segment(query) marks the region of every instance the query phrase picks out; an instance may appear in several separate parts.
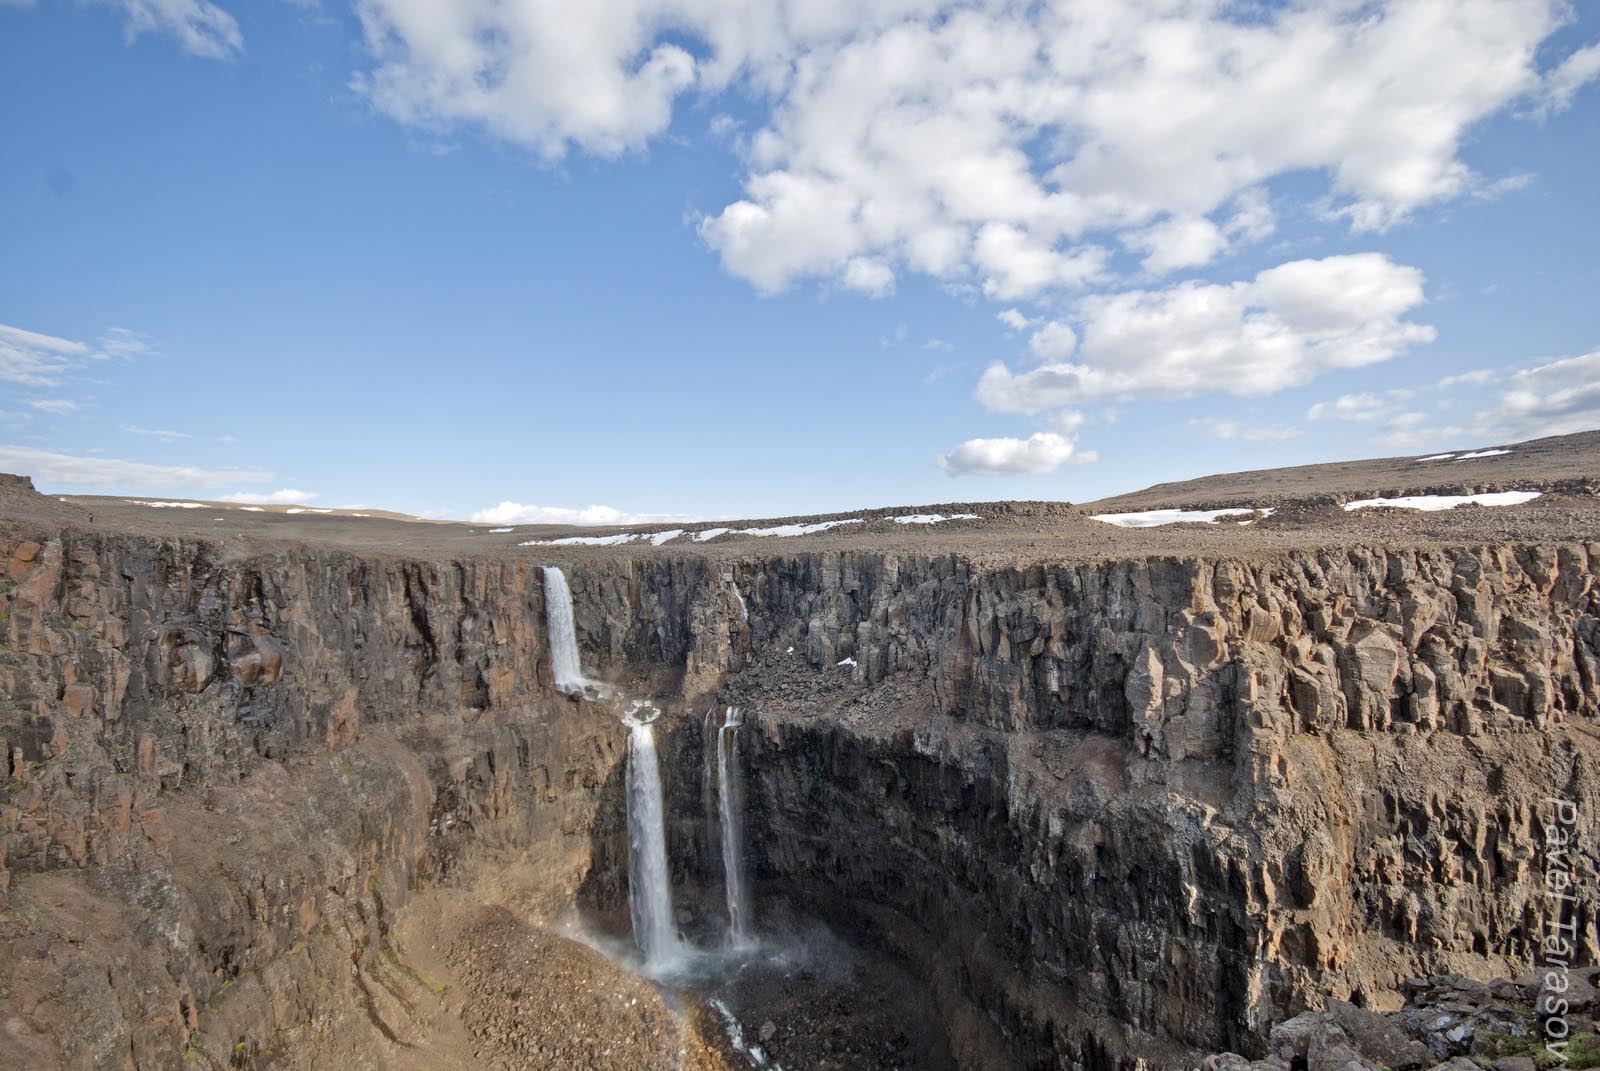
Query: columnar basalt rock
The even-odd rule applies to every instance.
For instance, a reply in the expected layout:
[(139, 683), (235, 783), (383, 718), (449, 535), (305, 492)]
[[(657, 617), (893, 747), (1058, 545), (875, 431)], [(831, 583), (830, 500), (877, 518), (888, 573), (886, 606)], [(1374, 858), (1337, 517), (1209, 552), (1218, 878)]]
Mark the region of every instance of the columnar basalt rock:
[[(687, 884), (715, 876), (715, 851), (703, 825), (701, 716), (711, 701), (745, 706), (750, 861), (760, 897), (785, 894), (908, 959), (939, 993), (967, 1067), (1176, 1066), (1198, 1050), (1263, 1054), (1270, 1025), (1333, 996), (1381, 1007), (1410, 975), (1521, 973), (1538, 937), (1541, 804), (1553, 793), (1599, 815), (1600, 545), (1308, 550), (1255, 559), (1154, 558), (993, 566), (952, 554), (782, 551), (732, 558), (669, 548), (566, 564), (586, 671), (650, 691), (668, 710), (661, 739), (674, 878)], [(69, 529), (0, 531), (0, 753), (8, 777), (0, 803), (0, 964), (44, 963), (0, 987), (0, 1050), (67, 1066), (169, 1067), (189, 1049), (217, 1065), (306, 1066), (344, 1025), (390, 1022), (382, 976), (386, 933), (415, 886), (439, 882), (546, 917), (578, 896), (601, 914), (619, 914), (622, 726), (603, 709), (556, 695), (547, 665), (541, 577), (534, 559), (414, 560), (312, 547), (254, 549)], [(1580, 957), (1596, 957), (1593, 843), (1576, 853)]]

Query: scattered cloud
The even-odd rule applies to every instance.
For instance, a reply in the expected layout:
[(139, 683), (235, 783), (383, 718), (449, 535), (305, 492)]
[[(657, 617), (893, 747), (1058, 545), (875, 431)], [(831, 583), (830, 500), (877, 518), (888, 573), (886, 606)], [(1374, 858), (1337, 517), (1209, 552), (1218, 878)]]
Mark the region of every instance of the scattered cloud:
[(44, 484), (99, 488), (155, 488), (178, 487), (203, 488), (264, 481), (271, 473), (249, 469), (212, 469), (196, 466), (157, 465), (119, 459), (75, 455), (19, 446), (0, 446), (0, 471), (29, 475)]
[(1545, 114), (1563, 111), (1570, 107), (1577, 94), (1584, 86), (1600, 77), (1600, 40), (1571, 54), (1545, 76), (1539, 110)]
[(1187, 424), (1201, 434), (1221, 440), (1270, 443), (1287, 441), (1300, 437), (1304, 430), (1295, 427), (1278, 425), (1247, 425), (1235, 420), (1216, 418), (1190, 419)]
[(1493, 382), (1499, 378), (1500, 374), (1496, 369), (1479, 369), (1468, 372), (1446, 376), (1438, 381), (1437, 386), (1444, 389), (1452, 388), (1458, 386), (1480, 386)]
[(1008, 308), (996, 314), (996, 318), (1013, 331), (1024, 331), (1034, 324), (1035, 320), (1025, 315), (1015, 308)]
[(166, 34), (175, 38), (185, 52), (198, 57), (221, 60), (233, 58), (244, 51), (243, 35), (236, 20), (224, 10), (208, 0), (93, 0), (100, 6), (117, 10), (122, 16), (127, 37), (131, 41), (146, 33)]
[(308, 502), (318, 497), (316, 493), (287, 488), (271, 492), (261, 493), (242, 491), (219, 496), (215, 501), (243, 504), (299, 504)]
[(1308, 382), (1327, 370), (1360, 367), (1390, 359), (1412, 345), (1434, 339), (1434, 328), (1402, 319), (1424, 301), (1422, 272), (1370, 253), (1291, 262), (1260, 272), (1253, 280), (1228, 284), (1185, 282), (1162, 290), (1139, 290), (1085, 298), (1078, 303), (1081, 339), (1076, 362), (1051, 362), (1019, 374), (997, 361), (982, 374), (975, 395), (991, 411), (1032, 413), (1065, 406), (1136, 397), (1175, 397), (1205, 392), (1262, 395)]
[(470, 522), (489, 524), (535, 524), (604, 525), (641, 524), (691, 520), (695, 518), (669, 514), (630, 513), (603, 505), (592, 505), (582, 508), (575, 508), (527, 505), (507, 500), (489, 508), (472, 513), (469, 517)]
[[(623, 0), (570, 7), (549, 18), (546, 0), (445, 5), (419, 0), (356, 0), (372, 63), (352, 84), (380, 113), (428, 132), (470, 127), (557, 161), (574, 148), (605, 157), (639, 150), (667, 132), (680, 97), (737, 90), (767, 110), (737, 142), (748, 168), (741, 196), (700, 220), (700, 233), (730, 271), (768, 293), (817, 277), (876, 295), (905, 271), (973, 285), (998, 302), (1081, 286), (1104, 273), (1106, 238), (1142, 252), (1151, 274), (1204, 265), (1228, 248), (1272, 233), (1274, 213), (1263, 184), (1291, 173), (1322, 176), (1321, 200), (1356, 230), (1382, 230), (1424, 207), (1493, 187), (1459, 158), (1472, 126), (1538, 93), (1561, 107), (1595, 74), (1591, 48), (1540, 66), (1539, 49), (1569, 15), (1565, 0), (1375, 0), (1367, 4), (1230, 5), (1203, 0), (1130, 0), (1120, 4), (867, 0), (860, 4), (798, 4), (788, 0)], [(162, 0), (162, 7), (206, 8), (199, 0)], [(712, 134), (726, 138), (735, 127), (716, 116)]]
[(38, 387), (55, 386), (74, 371), (92, 362), (113, 359), (130, 359), (154, 352), (143, 337), (122, 328), (110, 329), (92, 344), (44, 334), (0, 323), (0, 380)]
[(1062, 435), (1052, 432), (1039, 432), (1026, 439), (1012, 438), (981, 438), (968, 440), (938, 459), (936, 464), (952, 477), (979, 476), (1036, 475), (1050, 472), (1073, 459), (1076, 452), (1074, 442)]
[(121, 425), (120, 430), (125, 433), (171, 442), (192, 438), (191, 434), (172, 430), (146, 428), (134, 425)]
[(1506, 387), (1492, 407), (1477, 413), (1476, 423), (1485, 435), (1511, 440), (1566, 434), (1600, 428), (1600, 349), (1580, 356), (1553, 361), (1509, 375)]
[(1029, 348), (1034, 357), (1044, 361), (1062, 361), (1071, 357), (1077, 345), (1077, 336), (1070, 326), (1057, 320), (1043, 324), (1029, 338)]
[(81, 408), (79, 403), (66, 399), (55, 398), (31, 400), (25, 403), (30, 407), (40, 411), (58, 415), (63, 415), (76, 412)]
[(1392, 400), (1373, 392), (1362, 392), (1342, 395), (1330, 402), (1315, 403), (1307, 411), (1307, 418), (1313, 420), (1334, 419), (1354, 421), (1375, 421), (1393, 412), (1394, 404)]

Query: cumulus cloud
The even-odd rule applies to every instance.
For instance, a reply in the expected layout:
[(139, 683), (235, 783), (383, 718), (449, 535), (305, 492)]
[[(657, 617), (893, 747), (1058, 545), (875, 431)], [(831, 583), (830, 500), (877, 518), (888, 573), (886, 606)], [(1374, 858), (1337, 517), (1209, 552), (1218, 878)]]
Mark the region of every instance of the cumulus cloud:
[(1071, 357), (1077, 345), (1077, 336), (1070, 326), (1057, 320), (1042, 325), (1029, 339), (1030, 352), (1038, 359), (1050, 361), (1060, 361)]
[(1039, 432), (1026, 439), (1012, 438), (980, 438), (968, 440), (937, 460), (937, 466), (953, 477), (974, 476), (1036, 475), (1050, 472), (1075, 457), (1075, 444), (1065, 436), (1052, 432)]
[(575, 508), (527, 505), (507, 500), (489, 508), (472, 513), (468, 519), (475, 523), (506, 525), (516, 524), (613, 525), (687, 521), (695, 518), (666, 514), (628, 513), (606, 505), (592, 505), (581, 508)]
[(616, 0), (571, 6), (554, 0), (356, 0), (372, 62), (354, 84), (381, 113), (427, 129), (471, 127), (557, 160), (574, 148), (606, 156), (641, 148), (670, 129), (674, 105), (686, 94), (743, 93), (765, 113), (737, 143), (748, 165), (741, 196), (702, 219), (700, 232), (729, 270), (768, 292), (814, 277), (884, 293), (883, 273), (913, 272), (972, 283), (999, 302), (1082, 285), (1104, 271), (1106, 235), (1142, 252), (1151, 274), (1204, 264), (1231, 246), (1272, 232), (1272, 209), (1261, 186), (1278, 175), (1323, 175), (1325, 200), (1357, 229), (1381, 229), (1428, 205), (1488, 187), (1458, 156), (1471, 126), (1524, 98), (1566, 101), (1593, 75), (1590, 49), (1540, 67), (1537, 50), (1569, 14), (1564, 0), (1378, 0), (1363, 4), (1228, 5), (1211, 0), (1158, 0), (964, 3), (959, 0), (867, 0), (851, 5), (793, 0)]
[(271, 473), (250, 469), (213, 469), (196, 466), (157, 465), (119, 459), (81, 456), (18, 446), (0, 446), (0, 471), (29, 475), (44, 484), (92, 488), (119, 488), (216, 487), (230, 484), (259, 482), (269, 478)]
[(1424, 302), (1422, 273), (1375, 253), (1290, 262), (1261, 272), (1253, 280), (1228, 284), (1189, 282), (1158, 290), (1140, 290), (1084, 298), (1078, 305), (1081, 341), (1075, 362), (1051, 362), (1019, 374), (998, 361), (981, 375), (977, 398), (992, 411), (1032, 413), (1064, 406), (1135, 397), (1172, 397), (1204, 392), (1261, 395), (1308, 382), (1326, 370), (1361, 367), (1392, 358), (1414, 344), (1433, 340), (1434, 329), (1402, 318)]
[(242, 491), (219, 496), (215, 501), (243, 504), (283, 504), (290, 505), (308, 502), (318, 497), (316, 493), (289, 488), (286, 488), (271, 492), (261, 493)]

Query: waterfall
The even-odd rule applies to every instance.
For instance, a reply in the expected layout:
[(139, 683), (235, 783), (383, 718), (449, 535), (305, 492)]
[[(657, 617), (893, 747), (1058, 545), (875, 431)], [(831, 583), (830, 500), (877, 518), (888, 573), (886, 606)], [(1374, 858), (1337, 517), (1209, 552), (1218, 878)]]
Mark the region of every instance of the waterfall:
[(740, 617), (742, 623), (748, 624), (749, 620), (749, 615), (747, 605), (742, 593), (736, 582), (732, 584), (732, 592), (738, 606)]
[(599, 686), (583, 676), (577, 643), (571, 594), (563, 572), (558, 566), (542, 566), (545, 582), (545, 603), (547, 630), (556, 689), (561, 693), (582, 698), (595, 698), (600, 692)]
[(629, 905), (635, 940), (643, 956), (645, 973), (656, 976), (671, 970), (681, 958), (683, 948), (678, 936), (672, 903), (665, 840), (663, 794), (651, 717), (647, 718), (640, 713), (646, 705), (636, 702), (624, 718), (631, 730), (626, 775), (629, 846)]
[(729, 706), (717, 737), (717, 757), (721, 835), (726, 894), (730, 924), (730, 941), (735, 948), (748, 947), (751, 942), (749, 930), (749, 910), (742, 859), (743, 854), (741, 797), (737, 765), (738, 731), (743, 721), (741, 709)]

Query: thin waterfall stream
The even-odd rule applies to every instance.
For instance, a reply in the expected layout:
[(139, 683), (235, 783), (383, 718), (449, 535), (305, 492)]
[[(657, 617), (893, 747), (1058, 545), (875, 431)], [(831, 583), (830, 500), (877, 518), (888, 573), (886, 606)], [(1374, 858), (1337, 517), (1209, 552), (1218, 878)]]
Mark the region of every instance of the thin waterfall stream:
[(730, 706), (726, 710), (723, 723), (717, 734), (717, 757), (719, 812), (727, 905), (730, 925), (729, 938), (734, 950), (751, 947), (750, 914), (743, 863), (743, 833), (742, 796), (738, 764), (739, 729), (744, 721), (740, 708)]

